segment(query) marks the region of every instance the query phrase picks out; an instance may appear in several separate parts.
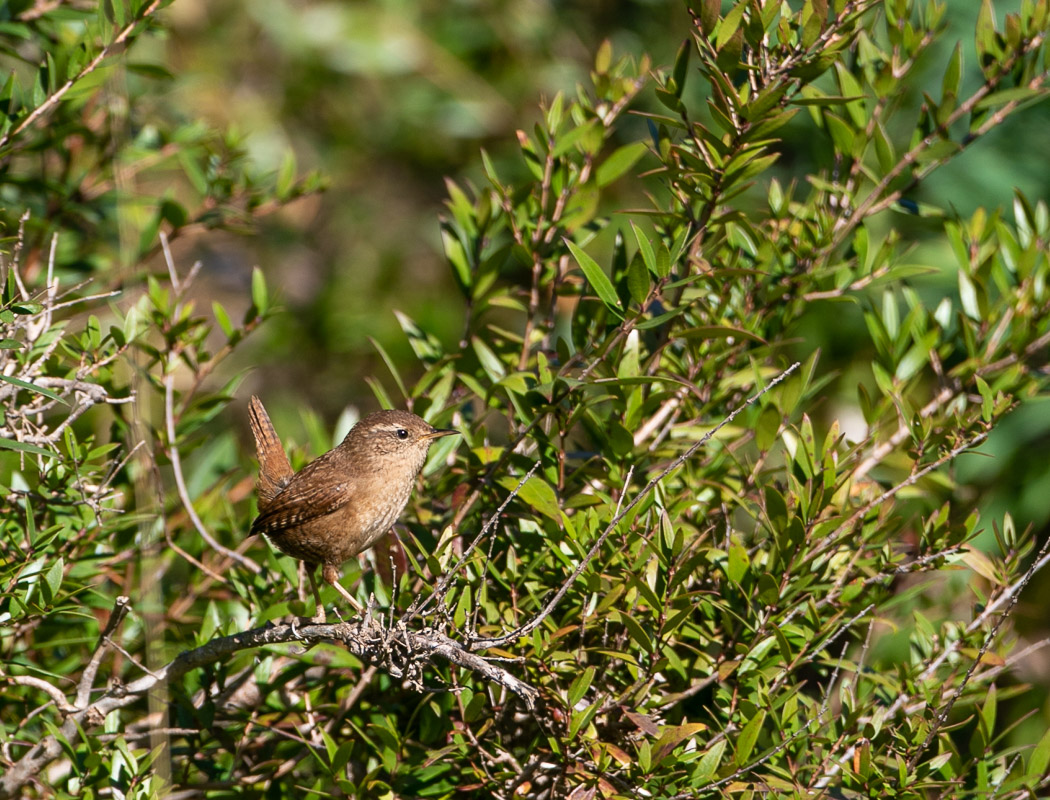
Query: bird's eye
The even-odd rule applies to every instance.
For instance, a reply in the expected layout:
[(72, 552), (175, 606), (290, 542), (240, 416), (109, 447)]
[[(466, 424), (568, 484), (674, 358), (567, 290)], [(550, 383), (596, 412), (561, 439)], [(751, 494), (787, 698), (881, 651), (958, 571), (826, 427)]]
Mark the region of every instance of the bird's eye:
[(397, 437), (402, 440), (406, 440), (409, 435), (407, 430), (403, 428), (399, 428), (396, 432)]

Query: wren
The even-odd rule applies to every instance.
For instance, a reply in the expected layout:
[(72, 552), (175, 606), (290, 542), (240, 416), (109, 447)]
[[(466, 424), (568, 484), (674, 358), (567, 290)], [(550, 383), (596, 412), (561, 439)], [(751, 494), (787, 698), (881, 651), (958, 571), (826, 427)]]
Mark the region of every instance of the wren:
[(459, 431), (435, 428), (421, 418), (406, 411), (386, 410), (370, 414), (356, 424), (339, 445), (294, 473), (274, 428), (259, 398), (252, 396), (249, 406), (250, 425), (255, 439), (259, 465), (258, 498), (259, 514), (252, 525), (251, 534), (264, 534), (281, 552), (304, 561), (318, 609), (314, 621), (323, 622), (325, 615), (313, 571), (320, 564), (323, 580), (333, 586), (359, 613), (364, 609), (339, 582), (339, 566), (373, 545), (391, 527), (404, 510), (433, 440)]

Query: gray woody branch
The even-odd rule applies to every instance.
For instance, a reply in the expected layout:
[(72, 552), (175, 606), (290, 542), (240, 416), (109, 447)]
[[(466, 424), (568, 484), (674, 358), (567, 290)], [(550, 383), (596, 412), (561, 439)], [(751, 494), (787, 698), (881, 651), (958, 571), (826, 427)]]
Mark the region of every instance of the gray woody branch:
[[(420, 689), (423, 669), (436, 657), (469, 670), (519, 696), (531, 712), (536, 709), (539, 692), (490, 661), (466, 650), (459, 643), (430, 627), (414, 633), (399, 624), (389, 630), (368, 615), (355, 621), (332, 624), (312, 624), (296, 628), (291, 625), (267, 626), (212, 640), (197, 648), (182, 652), (165, 666), (130, 683), (108, 690), (102, 697), (87, 705), (67, 705), (61, 709), (68, 714), (59, 731), (61, 739), (74, 742), (81, 730), (101, 724), (110, 712), (132, 704), (160, 685), (175, 681), (192, 670), (223, 660), (238, 651), (282, 643), (331, 641), (343, 643), (350, 652), (365, 662), (377, 665), (394, 676)], [(59, 736), (49, 735), (32, 747), (0, 777), (0, 800), (19, 796), (21, 788), (63, 752)], [(100, 637), (100, 646), (108, 641), (108, 634)], [(116, 626), (108, 624), (107, 632)], [(85, 695), (78, 692), (78, 701)]]

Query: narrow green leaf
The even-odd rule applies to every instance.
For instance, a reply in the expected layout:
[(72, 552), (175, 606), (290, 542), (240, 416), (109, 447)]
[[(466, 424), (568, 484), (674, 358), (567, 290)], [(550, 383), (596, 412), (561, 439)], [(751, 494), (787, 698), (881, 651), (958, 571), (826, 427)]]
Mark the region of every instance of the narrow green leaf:
[(497, 382), (506, 376), (506, 368), (492, 349), (479, 338), (475, 336), (471, 338), (471, 343), (474, 350), (482, 367), (492, 382)]
[(0, 381), (2, 381), (42, 395), (51, 399), (62, 403), (65, 405), (69, 405), (68, 401), (63, 398), (52, 390), (46, 389), (35, 384), (10, 376), (0, 374)]
[[(556, 493), (552, 486), (541, 478), (534, 475), (522, 486), (518, 493), (518, 498), (537, 511), (557, 522), (561, 522), (561, 512)], [(500, 485), (512, 492), (518, 485), (519, 479), (512, 476), (508, 476), (498, 481)]]
[(0, 438), (0, 448), (8, 449), (50, 457), (57, 457), (57, 454), (37, 446), (23, 442), (2, 438)]
[(278, 196), (283, 198), (288, 197), (293, 187), (297, 170), (296, 160), (294, 152), (289, 148), (285, 153), (278, 175), (275, 187), (275, 190)]
[(879, 165), (883, 172), (889, 172), (896, 164), (896, 156), (888, 135), (881, 123), (877, 122), (874, 128), (874, 137), (876, 154)]
[(225, 309), (218, 301), (213, 301), (212, 306), (213, 314), (217, 322), (227, 339), (231, 338), (234, 334), (235, 330)]
[(653, 653), (653, 644), (651, 638), (637, 621), (627, 613), (623, 612), (618, 612), (618, 616), (620, 620), (624, 625), (631, 639), (646, 653)]
[(609, 310), (619, 319), (623, 320), (623, 314), (620, 308), (620, 301), (610, 280), (598, 263), (570, 240), (564, 239), (566, 244), (584, 273), (588, 281), (599, 297)]
[(644, 264), (654, 276), (660, 277), (657, 268), (657, 263), (655, 253), (652, 244), (648, 238), (632, 220), (630, 224), (639, 248)]
[(1046, 774), (1050, 763), (1050, 730), (1048, 730), (1040, 739), (1032, 753), (1026, 771), (1026, 777), (1031, 778), (1040, 778)]
[(955, 99), (958, 95), (959, 87), (963, 63), (963, 58), (961, 48), (961, 43), (957, 43), (949, 60), (942, 82), (942, 103), (950, 98)]
[(721, 739), (708, 750), (704, 754), (701, 758), (695, 774), (697, 779), (705, 781), (710, 780), (714, 775), (721, 762), (727, 743), (725, 739)]
[(269, 297), (267, 291), (265, 276), (260, 268), (256, 266), (252, 270), (251, 291), (253, 304), (256, 310), (259, 315), (264, 315), (269, 306)]
[(986, 694), (984, 702), (981, 706), (981, 719), (989, 741), (994, 737), (997, 712), (997, 691), (994, 683), (989, 688)]
[(735, 760), (738, 766), (744, 766), (750, 758), (756, 741), (766, 718), (765, 710), (760, 710), (744, 727), (737, 741), (737, 746)]
[(369, 335), (368, 340), (377, 351), (389, 370), (403, 398), (407, 399), (410, 396), (397, 368), (396, 364), (383, 347), (379, 341)]
[(736, 33), (741, 23), (743, 14), (749, 4), (746, 2), (738, 2), (734, 6), (725, 16), (718, 25), (715, 37), (715, 47), (716, 51), (721, 50), (726, 44)]
[(644, 263), (642, 258), (635, 257), (629, 264), (627, 271), (627, 285), (628, 291), (632, 300), (639, 304), (643, 303), (648, 295), (650, 284), (649, 273)]
[(727, 577), (734, 584), (739, 585), (744, 577), (747, 573), (749, 566), (749, 559), (746, 548), (744, 546), (734, 542), (729, 549), (727, 565)]
[(630, 169), (647, 151), (647, 146), (645, 142), (637, 141), (620, 147), (616, 150), (598, 166), (594, 176), (598, 187), (603, 187), (612, 183)]
[(588, 667), (583, 672), (578, 675), (572, 683), (568, 692), (568, 707), (573, 709), (584, 696), (590, 687), (594, 677), (595, 671), (595, 667)]
[(557, 135), (554, 141), (554, 147), (552, 151), (552, 156), (557, 157), (563, 154), (582, 140), (593, 130), (598, 123), (597, 119), (593, 119), (570, 130), (563, 135)]
[(62, 557), (59, 557), (57, 561), (49, 568), (45, 575), (45, 581), (50, 591), (50, 595), (52, 602), (57, 597), (62, 583), (64, 568), (64, 563)]
[(676, 94), (681, 97), (686, 81), (688, 73), (688, 65), (692, 49), (692, 43), (687, 39), (680, 47), (675, 60), (672, 75), (674, 81)]

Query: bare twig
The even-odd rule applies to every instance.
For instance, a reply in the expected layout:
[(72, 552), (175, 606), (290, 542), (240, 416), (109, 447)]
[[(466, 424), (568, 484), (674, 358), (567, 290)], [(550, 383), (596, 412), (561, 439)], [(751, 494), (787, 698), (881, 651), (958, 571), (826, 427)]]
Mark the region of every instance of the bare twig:
[(170, 460), (178, 494), (184, 508), (199, 535), (211, 548), (257, 574), (263, 570), (255, 561), (222, 545), (211, 535), (195, 510), (186, 484), (176, 439), (174, 404), (174, 373), (169, 371), (165, 376), (163, 381), (165, 390), (165, 422), (168, 441), (168, 455)]
[(409, 622), (417, 615), (424, 612), (428, 604), (434, 599), (442, 595), (450, 582), (464, 565), (469, 557), (500, 518), (502, 513), (540, 466), (541, 461), (536, 461), (531, 468), (522, 478), (514, 489), (489, 518), (475, 538), (462, 554), (456, 564), (442, 575), (437, 585), (425, 599), (421, 596), (412, 603), (402, 619), (403, 624)]
[(140, 17), (133, 20), (117, 33), (113, 40), (102, 48), (96, 56), (77, 73), (38, 106), (10, 131), (0, 138), (0, 149), (50, 111), (59, 103), (63, 96), (81, 80), (98, 68), (104, 59), (124, 45), (134, 31), (148, 19), (161, 6), (161, 0), (155, 0), (142, 12)]
[(101, 632), (93, 654), (78, 683), (76, 705), (79, 710), (87, 707), (100, 663), (105, 653), (106, 645), (110, 642), (110, 638), (120, 625), (131, 609), (129, 597), (123, 596), (118, 596), (115, 601), (109, 619)]
[(55, 686), (42, 679), (31, 676), (6, 676), (5, 680), (14, 684), (32, 687), (42, 691), (49, 695), (60, 711), (65, 714), (71, 713), (77, 711), (77, 707), (69, 703), (65, 695)]

